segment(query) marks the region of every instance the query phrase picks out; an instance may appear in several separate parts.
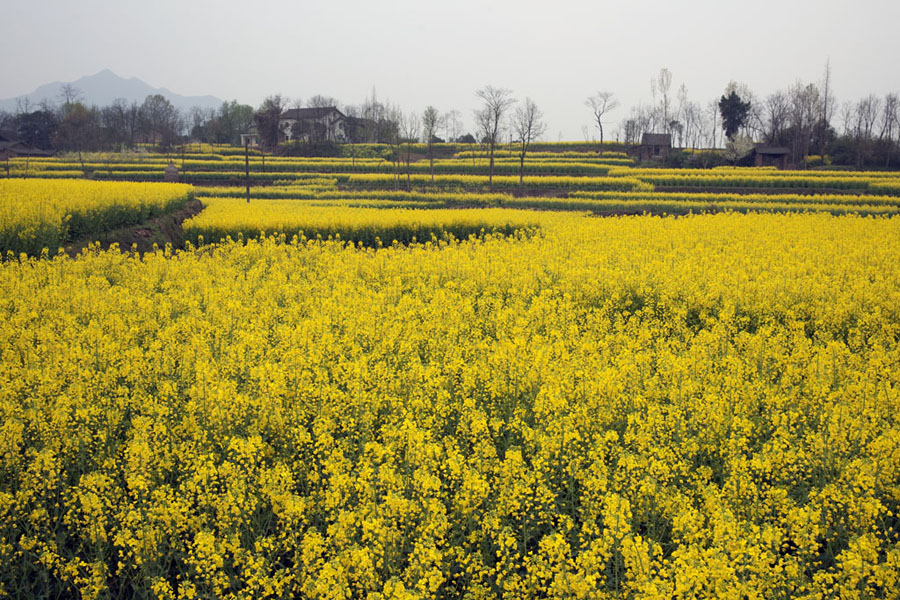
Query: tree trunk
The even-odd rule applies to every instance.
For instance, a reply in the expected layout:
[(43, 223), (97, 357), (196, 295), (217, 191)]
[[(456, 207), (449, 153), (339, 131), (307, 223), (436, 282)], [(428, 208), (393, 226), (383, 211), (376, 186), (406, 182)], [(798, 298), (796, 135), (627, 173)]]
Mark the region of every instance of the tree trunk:
[(523, 189), (524, 185), (523, 181), (524, 171), (524, 164), (525, 154), (524, 149), (520, 156), (520, 189)]
[(602, 156), (603, 152), (603, 144), (604, 136), (602, 124), (598, 119), (598, 125), (600, 132), (600, 142), (599, 155)]
[(401, 149), (398, 140), (396, 148), (392, 147), (392, 158), (394, 159), (395, 173), (395, 190), (399, 190), (400, 182), (400, 164), (402, 159), (401, 154)]
[(411, 190), (410, 161), (411, 147), (411, 142), (408, 142), (407, 145), (406, 166), (407, 176), (407, 191), (410, 192)]
[(495, 145), (493, 141), (491, 141), (490, 146), (489, 172), (489, 190), (492, 194), (493, 190), (492, 184), (494, 165), (494, 149)]

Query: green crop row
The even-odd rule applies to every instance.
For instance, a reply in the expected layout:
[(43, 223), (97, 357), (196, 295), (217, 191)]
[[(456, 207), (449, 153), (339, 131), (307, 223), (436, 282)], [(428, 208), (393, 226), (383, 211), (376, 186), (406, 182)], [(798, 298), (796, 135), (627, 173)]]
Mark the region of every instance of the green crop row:
[[(525, 177), (521, 185), (518, 176), (494, 176), (492, 185), (497, 189), (563, 190), (574, 189), (592, 190), (645, 191), (653, 190), (651, 186), (635, 178), (617, 177), (577, 177), (555, 176)], [(338, 175), (338, 183), (353, 188), (399, 188), (408, 186), (445, 188), (452, 187), (471, 189), (483, 189), (489, 187), (488, 177), (473, 175), (436, 175), (433, 179), (427, 175), (415, 174), (408, 177), (404, 174), (398, 178), (391, 174), (371, 174), (359, 175)]]

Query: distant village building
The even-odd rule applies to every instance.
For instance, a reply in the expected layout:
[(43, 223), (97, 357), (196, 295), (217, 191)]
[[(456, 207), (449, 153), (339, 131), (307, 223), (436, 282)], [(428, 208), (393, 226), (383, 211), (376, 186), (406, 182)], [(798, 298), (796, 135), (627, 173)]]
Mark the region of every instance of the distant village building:
[(332, 107), (298, 108), (290, 109), (283, 112), (279, 120), (279, 130), (283, 140), (288, 141), (292, 140), (310, 142), (322, 141), (343, 142), (347, 141), (347, 117), (339, 109)]
[(259, 145), (259, 134), (257, 126), (253, 126), (246, 132), (240, 134), (241, 146), (258, 147)]
[(0, 131), (0, 160), (6, 160), (17, 157), (47, 157), (53, 155), (51, 153), (29, 145), (18, 139), (14, 132), (8, 131)]
[[(371, 143), (387, 143), (390, 137), (390, 123), (386, 120), (376, 120), (360, 117), (348, 116), (333, 106), (331, 107), (290, 109), (283, 112), (279, 119), (279, 142), (297, 141), (302, 142)], [(240, 134), (241, 146), (258, 147), (260, 142), (258, 127), (254, 126)]]
[[(280, 116), (278, 125), (279, 137), (279, 142), (293, 141), (308, 142), (316, 142), (327, 141), (344, 143), (350, 140), (351, 134), (359, 129), (361, 120), (348, 117), (335, 107), (298, 108), (285, 110)], [(259, 130), (255, 126), (240, 134), (242, 146), (258, 147), (260, 140)]]
[(632, 152), (640, 162), (652, 160), (665, 160), (669, 155), (672, 145), (672, 137), (670, 134), (656, 133), (643, 133), (641, 143), (635, 150), (634, 148)]
[(787, 158), (790, 152), (788, 148), (780, 147), (767, 146), (760, 144), (753, 149), (754, 159), (754, 165), (757, 167), (768, 167), (772, 166), (778, 169), (783, 170), (787, 168)]

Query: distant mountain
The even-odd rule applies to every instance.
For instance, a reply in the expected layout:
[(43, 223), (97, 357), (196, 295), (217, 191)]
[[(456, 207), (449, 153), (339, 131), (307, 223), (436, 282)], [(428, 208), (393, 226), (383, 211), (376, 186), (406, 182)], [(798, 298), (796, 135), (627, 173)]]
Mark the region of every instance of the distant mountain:
[(186, 110), (194, 106), (205, 108), (218, 108), (223, 101), (213, 96), (185, 96), (177, 94), (165, 88), (155, 88), (137, 78), (122, 78), (108, 69), (91, 76), (86, 76), (71, 82), (55, 82), (40, 86), (32, 93), (8, 99), (0, 100), (0, 110), (16, 111), (18, 101), (28, 98), (30, 104), (36, 105), (45, 99), (57, 104), (59, 103), (61, 88), (68, 83), (79, 91), (85, 104), (90, 105), (107, 106), (120, 97), (127, 101), (142, 103), (148, 95), (160, 94), (167, 98), (177, 108)]

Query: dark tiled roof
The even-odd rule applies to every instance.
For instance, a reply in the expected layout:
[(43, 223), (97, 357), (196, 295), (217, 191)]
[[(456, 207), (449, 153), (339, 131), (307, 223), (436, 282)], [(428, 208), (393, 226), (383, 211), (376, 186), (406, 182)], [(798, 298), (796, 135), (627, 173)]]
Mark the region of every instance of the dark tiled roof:
[(671, 147), (671, 134), (653, 133), (643, 133), (641, 144), (647, 146), (662, 146)]
[(51, 153), (40, 149), (29, 146), (19, 141), (0, 141), (0, 151), (6, 152), (10, 155), (23, 156), (50, 156)]
[(789, 149), (785, 147), (758, 146), (757, 146), (755, 150), (757, 154), (772, 155), (785, 155), (789, 154)]

